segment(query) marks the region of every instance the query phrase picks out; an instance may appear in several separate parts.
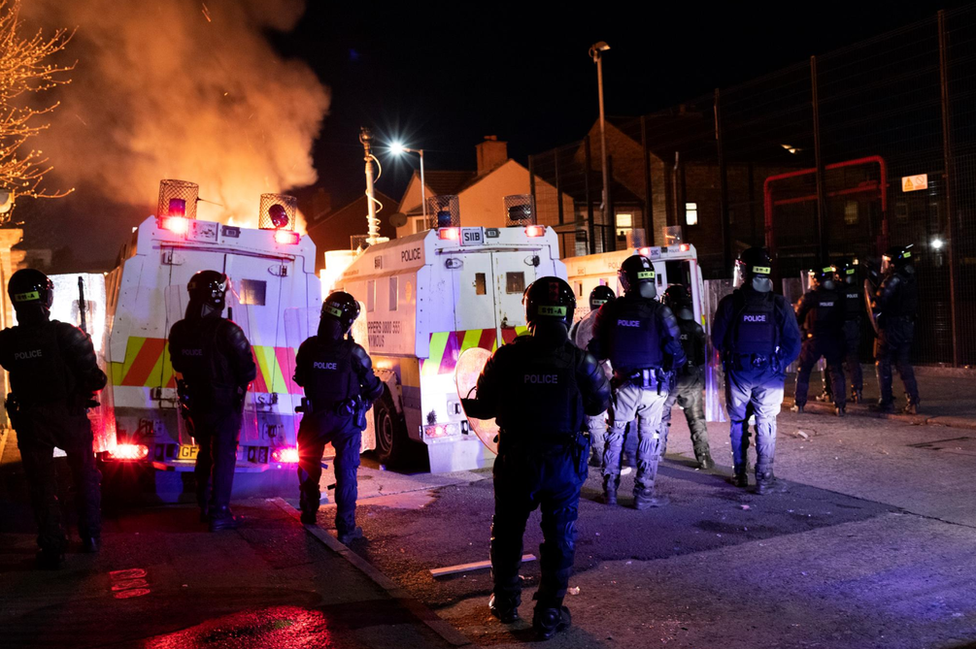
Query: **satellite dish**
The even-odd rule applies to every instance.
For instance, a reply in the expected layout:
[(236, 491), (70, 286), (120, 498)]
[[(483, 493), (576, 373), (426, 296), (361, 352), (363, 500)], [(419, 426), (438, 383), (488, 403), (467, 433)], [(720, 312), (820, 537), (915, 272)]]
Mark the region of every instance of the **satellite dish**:
[(389, 222), (392, 227), (397, 228), (403, 227), (407, 225), (408, 221), (407, 215), (403, 213), (398, 212), (393, 214), (389, 217)]
[(0, 213), (7, 213), (13, 207), (14, 201), (14, 193), (6, 190), (0, 190)]

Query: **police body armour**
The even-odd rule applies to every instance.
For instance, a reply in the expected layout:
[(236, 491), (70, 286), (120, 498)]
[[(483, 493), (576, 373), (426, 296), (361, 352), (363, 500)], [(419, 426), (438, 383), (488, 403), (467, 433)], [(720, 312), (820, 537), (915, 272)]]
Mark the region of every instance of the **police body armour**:
[(311, 400), (313, 407), (316, 411), (329, 407), (360, 394), (360, 388), (358, 378), (353, 368), (352, 346), (356, 343), (348, 340), (342, 340), (330, 345), (317, 341), (312, 350), (305, 388), (306, 396)]
[(829, 336), (835, 334), (840, 324), (838, 316), (843, 313), (839, 295), (836, 291), (819, 290), (814, 292), (815, 301), (811, 310), (813, 319), (811, 323), (812, 327), (809, 331), (817, 336)]
[(737, 354), (771, 356), (775, 351), (777, 344), (777, 329), (775, 321), (775, 301), (773, 292), (763, 293), (738, 289), (737, 294), (737, 312), (731, 349)]
[(662, 367), (663, 362), (658, 321), (656, 310), (657, 303), (644, 298), (625, 296), (612, 303), (614, 318), (612, 322), (613, 330), (610, 340), (609, 358), (613, 367), (622, 371)]
[(843, 291), (845, 318), (848, 320), (858, 319), (864, 313), (865, 303), (860, 289), (856, 286), (845, 285), (840, 289)]
[(57, 339), (57, 321), (50, 321), (37, 328), (31, 329), (20, 326), (11, 329), (9, 337), (10, 349), (6, 350), (12, 363), (9, 368), (11, 385), (11, 389), (21, 403), (25, 405), (54, 402), (66, 399), (72, 388), (68, 384), (68, 377)]
[(542, 346), (530, 336), (517, 338), (513, 345), (517, 345), (518, 355), (513, 355), (512, 375), (506, 378), (512, 382), (510, 398), (503, 399), (499, 405), (498, 421), (508, 428), (515, 428), (537, 434), (550, 435), (574, 433), (581, 429), (583, 414), (583, 403), (576, 380), (576, 348), (569, 343), (553, 349)]

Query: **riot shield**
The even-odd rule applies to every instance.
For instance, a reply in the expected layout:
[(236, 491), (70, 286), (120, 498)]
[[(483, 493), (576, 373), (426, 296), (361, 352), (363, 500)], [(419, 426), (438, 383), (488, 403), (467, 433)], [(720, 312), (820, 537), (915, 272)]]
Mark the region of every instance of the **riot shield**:
[(725, 379), (720, 355), (713, 345), (711, 338), (711, 323), (719, 303), (722, 298), (732, 293), (734, 287), (732, 280), (708, 280), (704, 282), (703, 313), (709, 315), (703, 320), (707, 336), (707, 347), (706, 351), (707, 361), (705, 372), (705, 400), (706, 420), (714, 422), (726, 422), (725, 395)]
[[(468, 398), (474, 398), (477, 381), (485, 364), (492, 354), (489, 350), (478, 347), (473, 347), (466, 350), (458, 357), (455, 368), (455, 381), (459, 397), (462, 401)], [(492, 453), (497, 454), (498, 448), (499, 429), (494, 418), (486, 420), (478, 419), (468, 416), (469, 427)]]
[(867, 315), (875, 336), (876, 338), (879, 334), (879, 329), (877, 321), (877, 316), (872, 309), (872, 297), (876, 289), (876, 288), (870, 280), (865, 278), (863, 286)]
[(589, 342), (593, 336), (593, 330), (597, 312), (595, 309), (582, 318), (573, 326), (572, 333), (572, 342), (579, 348), (585, 350)]

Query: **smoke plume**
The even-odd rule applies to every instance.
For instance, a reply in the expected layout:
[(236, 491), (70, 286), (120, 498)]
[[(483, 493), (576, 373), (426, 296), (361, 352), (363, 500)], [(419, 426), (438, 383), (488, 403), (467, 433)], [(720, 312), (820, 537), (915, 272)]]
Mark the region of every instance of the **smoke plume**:
[(82, 186), (86, 192), (96, 191), (115, 203), (154, 207), (160, 178), (178, 178), (199, 183), (201, 197), (224, 206), (199, 205), (199, 217), (256, 227), (259, 195), (314, 183), (316, 179), (310, 152), (329, 102), (328, 93), (305, 62), (286, 60), (274, 50), (265, 35), (269, 31), (291, 31), (304, 11), (303, 0), (26, 0), (23, 14), (29, 26), (78, 28), (65, 54), (78, 62), (70, 85), (59, 90), (60, 107), (54, 113), (51, 126), (38, 144), (53, 165), (58, 186)]

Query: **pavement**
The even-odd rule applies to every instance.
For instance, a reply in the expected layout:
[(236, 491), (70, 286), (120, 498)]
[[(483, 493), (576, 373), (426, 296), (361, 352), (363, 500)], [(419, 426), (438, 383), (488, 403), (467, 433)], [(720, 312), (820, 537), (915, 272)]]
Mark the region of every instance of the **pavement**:
[(80, 554), (76, 538), (62, 570), (49, 572), (34, 570), (35, 537), (14, 440), (9, 440), (0, 463), (0, 501), (4, 513), (0, 523), (0, 646), (11, 649), (25, 647), (145, 647), (165, 649), (261, 647), (427, 648), (469, 645), (468, 641), (419, 602), (359, 559), (322, 530), (304, 528), (297, 519), (297, 511), (281, 499), (253, 499), (234, 503), (243, 525), (237, 530), (211, 534), (200, 521), (197, 507), (184, 505), (129, 508), (105, 513), (102, 551), (95, 555)]
[[(976, 399), (967, 377), (920, 374), (923, 410), (921, 418), (852, 416), (841, 419), (816, 411), (780, 415), (775, 470), (789, 487), (785, 494), (760, 497), (726, 483), (731, 457), (726, 424), (708, 424), (717, 470), (695, 470), (685, 418), (675, 411), (667, 461), (662, 464), (659, 483), (672, 500), (670, 507), (639, 512), (630, 508), (633, 474), (622, 479), (620, 508), (599, 505), (600, 479), (594, 470), (583, 489), (575, 570), (567, 603), (573, 613), (573, 627), (545, 644), (549, 647), (667, 647), (976, 649), (976, 514), (972, 483), (976, 460), (976, 435), (954, 423), (976, 421)], [(537, 561), (524, 564), (523, 621), (507, 627), (488, 615), (489, 570), (474, 569), (435, 579), (430, 570), (487, 560), (493, 500), (489, 469), (437, 476), (393, 473), (367, 460), (361, 469), (359, 521), (367, 537), (342, 547), (333, 537), (334, 504), (321, 507), (317, 527), (300, 526), (293, 498), (237, 502), (245, 524), (237, 531), (212, 535), (204, 531), (192, 506), (171, 506), (108, 511), (103, 553), (93, 556), (71, 553), (65, 570), (53, 574), (32, 571), (33, 537), (14, 444), (8, 444), (0, 467), (0, 621), (4, 647), (188, 647), (333, 646), (338, 647), (519, 646), (534, 639), (528, 622), (540, 571)], [(537, 511), (526, 529), (525, 552), (537, 554), (541, 537)], [(335, 479), (325, 470), (323, 488)], [(865, 393), (872, 398), (872, 372)]]

